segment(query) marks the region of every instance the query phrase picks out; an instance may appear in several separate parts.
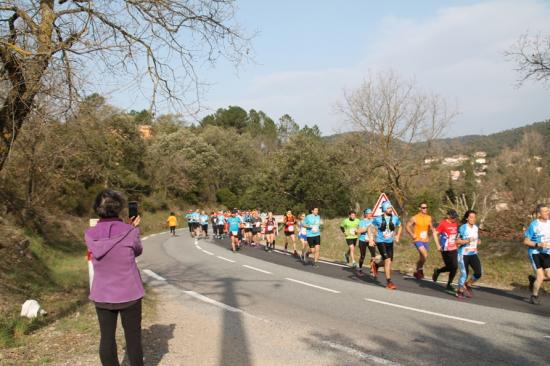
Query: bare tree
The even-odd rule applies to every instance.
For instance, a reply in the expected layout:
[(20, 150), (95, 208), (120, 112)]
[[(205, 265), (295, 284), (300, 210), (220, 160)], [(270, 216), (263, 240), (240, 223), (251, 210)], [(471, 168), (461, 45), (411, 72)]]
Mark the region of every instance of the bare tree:
[(550, 36), (544, 36), (540, 34), (532, 36), (528, 34), (522, 34), (512, 48), (504, 53), (506, 56), (516, 62), (517, 66), (516, 70), (520, 73), (521, 77), (519, 81), (519, 85), (529, 79), (546, 82), (550, 82)]
[[(359, 88), (350, 93), (346, 92), (344, 102), (338, 107), (352, 123), (366, 133), (370, 156), (375, 162), (374, 169), (383, 169), (386, 179), (386, 188), (394, 193), (400, 210), (404, 211), (407, 199), (407, 188), (411, 178), (420, 174), (424, 158), (429, 155), (429, 143), (442, 135), (443, 131), (457, 114), (454, 110), (449, 109), (446, 102), (442, 97), (422, 92), (418, 89), (414, 81), (404, 80), (392, 71), (369, 76)], [(428, 142), (427, 148), (413, 154), (414, 142)]]
[[(152, 104), (161, 95), (169, 100), (179, 102), (186, 107), (195, 108), (200, 87), (195, 67), (205, 62), (215, 62), (220, 56), (238, 64), (247, 54), (249, 41), (234, 22), (234, 0), (87, 0), (13, 0), (0, 2), (0, 170), (2, 169), (19, 131), (32, 109), (37, 95), (47, 94), (70, 105), (86, 82), (83, 72), (90, 72), (90, 64), (95, 69), (103, 68), (108, 74), (102, 76), (105, 82), (117, 77), (125, 78), (130, 75), (140, 80), (144, 77), (149, 78)], [(182, 98), (193, 91), (192, 101)]]

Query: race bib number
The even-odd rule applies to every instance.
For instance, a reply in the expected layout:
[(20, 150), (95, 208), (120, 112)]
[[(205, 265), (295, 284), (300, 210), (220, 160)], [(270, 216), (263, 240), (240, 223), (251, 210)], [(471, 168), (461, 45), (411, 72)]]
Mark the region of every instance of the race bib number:
[(294, 227), (295, 226), (291, 225), (287, 227), (287, 231), (292, 232), (294, 231)]
[(313, 225), (311, 228), (311, 229), (313, 233), (318, 233), (319, 231), (319, 226), (317, 225)]
[(541, 244), (546, 247), (549, 245), (550, 245), (550, 235), (544, 235), (542, 236), (541, 237)]
[(420, 233), (420, 239), (427, 239), (428, 235), (428, 232), (427, 231), (423, 231), (421, 232)]
[(451, 234), (448, 238), (448, 243), (451, 244), (455, 244), (456, 242), (456, 234)]
[(233, 231), (231, 232), (233, 236), (237, 236), (238, 232), (239, 231)]
[(255, 225), (256, 227), (260, 227), (261, 223), (260, 222), (256, 222)]
[(272, 231), (274, 227), (269, 225), (267, 227), (267, 231)]
[(304, 235), (307, 234), (307, 229), (306, 228), (302, 228), (300, 231), (300, 234)]
[(466, 248), (466, 251), (471, 252), (472, 252), (477, 250), (477, 246), (478, 238), (472, 238), (471, 240), (470, 238), (469, 244)]
[(383, 235), (385, 239), (393, 238), (394, 233), (391, 230), (387, 230), (383, 232)]
[(350, 235), (356, 235), (357, 231), (357, 229), (355, 228), (351, 228), (349, 231)]

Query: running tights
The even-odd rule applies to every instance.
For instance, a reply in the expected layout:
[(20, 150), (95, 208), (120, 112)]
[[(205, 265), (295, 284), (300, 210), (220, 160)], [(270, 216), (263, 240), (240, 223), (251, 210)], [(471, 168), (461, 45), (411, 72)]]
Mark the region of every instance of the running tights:
[(376, 254), (376, 248), (374, 247), (369, 246), (367, 242), (363, 241), (359, 241), (360, 255), (359, 264), (359, 268), (362, 268), (366, 255), (366, 251), (368, 247), (371, 257), (372, 258), (374, 258)]
[(438, 273), (442, 273), (449, 272), (448, 285), (452, 283), (456, 275), (458, 267), (457, 250), (450, 251), (442, 251), (441, 253), (445, 266), (438, 269), (437, 270)]

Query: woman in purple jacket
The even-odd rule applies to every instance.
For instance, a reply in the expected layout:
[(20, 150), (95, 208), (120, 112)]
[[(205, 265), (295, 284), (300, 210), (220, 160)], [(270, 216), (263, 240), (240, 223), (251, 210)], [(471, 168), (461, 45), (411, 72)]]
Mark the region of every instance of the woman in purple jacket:
[(132, 218), (131, 224), (124, 223), (119, 216), (125, 204), (125, 200), (121, 194), (112, 190), (106, 190), (97, 195), (93, 208), (100, 219), (97, 225), (87, 230), (85, 234), (85, 242), (93, 257), (94, 276), (89, 297), (95, 304), (99, 322), (101, 336), (99, 350), (100, 358), (102, 365), (119, 366), (115, 336), (118, 314), (121, 313), (121, 320), (124, 331), (128, 358), (132, 366), (143, 365), (143, 354), (141, 340), (141, 319), (142, 307), (141, 300), (144, 295), (144, 290), (139, 272), (134, 258), (142, 253), (139, 228), (140, 217)]

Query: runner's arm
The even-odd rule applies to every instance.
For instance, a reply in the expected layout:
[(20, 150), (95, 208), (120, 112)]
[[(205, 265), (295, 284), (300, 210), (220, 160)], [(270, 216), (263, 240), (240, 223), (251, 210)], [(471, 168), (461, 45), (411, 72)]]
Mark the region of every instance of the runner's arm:
[(437, 250), (440, 251), (442, 250), (439, 239), (439, 233), (436, 228), (435, 230), (432, 226), (432, 232), (434, 240), (436, 244)]
[(414, 217), (407, 222), (406, 227), (406, 231), (411, 237), (414, 241), (414, 239), (413, 225), (415, 225), (415, 222)]
[(398, 225), (398, 228), (397, 233), (395, 239), (396, 242), (399, 242), (400, 240), (401, 235), (402, 233), (402, 229), (403, 229), (402, 225)]

